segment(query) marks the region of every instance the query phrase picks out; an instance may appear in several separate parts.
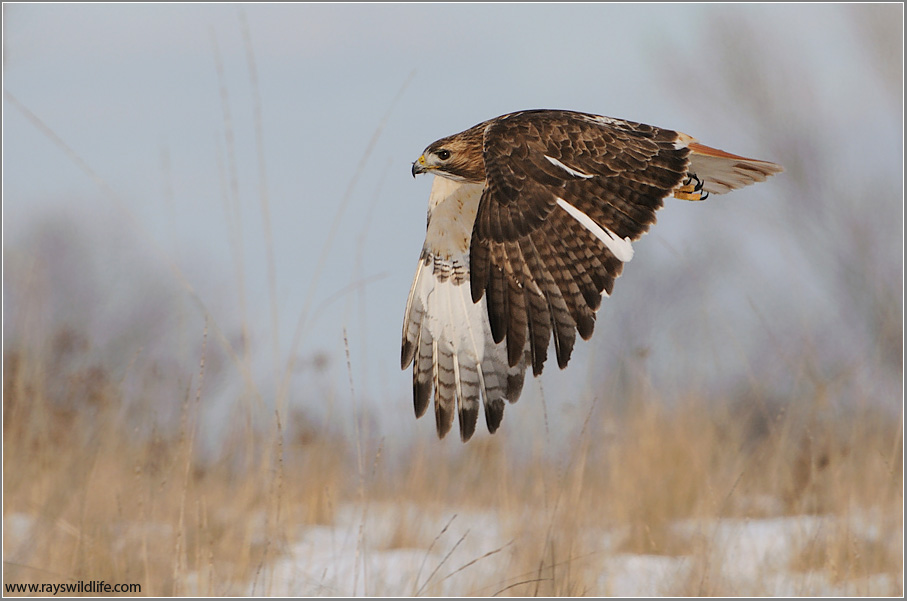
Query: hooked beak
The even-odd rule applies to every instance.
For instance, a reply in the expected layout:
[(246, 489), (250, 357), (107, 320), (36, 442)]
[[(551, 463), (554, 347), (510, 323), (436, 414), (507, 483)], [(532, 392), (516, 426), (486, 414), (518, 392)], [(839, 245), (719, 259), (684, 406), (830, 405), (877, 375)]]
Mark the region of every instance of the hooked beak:
[(426, 163), (424, 155), (421, 155), (416, 161), (412, 163), (412, 174), (414, 178), (417, 174), (425, 173), (427, 170)]

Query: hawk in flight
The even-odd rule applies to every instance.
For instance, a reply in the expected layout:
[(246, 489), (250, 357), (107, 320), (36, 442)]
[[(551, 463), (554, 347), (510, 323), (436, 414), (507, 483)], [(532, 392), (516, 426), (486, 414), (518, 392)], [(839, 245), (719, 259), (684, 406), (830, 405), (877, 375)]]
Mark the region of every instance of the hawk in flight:
[(412, 176), (426, 172), (435, 175), (429, 201), (426, 237), (405, 309), (402, 342), (402, 369), (412, 364), (415, 416), (423, 416), (433, 395), (437, 435), (445, 437), (457, 412), (461, 439), (466, 442), (475, 432), (481, 398), (488, 430), (493, 434), (501, 423), (505, 401), (517, 401), (528, 366), (537, 377), (543, 370), (552, 340), (558, 367), (566, 368), (578, 333), (584, 340), (591, 337), (602, 295), (610, 295), (614, 282), (633, 255), (633, 244), (656, 220), (656, 213), (667, 196), (696, 201), (761, 181), (783, 169), (775, 163), (741, 157), (700, 144), (687, 134), (619, 119), (562, 110), (534, 110), (506, 114), (430, 144), (412, 166)]

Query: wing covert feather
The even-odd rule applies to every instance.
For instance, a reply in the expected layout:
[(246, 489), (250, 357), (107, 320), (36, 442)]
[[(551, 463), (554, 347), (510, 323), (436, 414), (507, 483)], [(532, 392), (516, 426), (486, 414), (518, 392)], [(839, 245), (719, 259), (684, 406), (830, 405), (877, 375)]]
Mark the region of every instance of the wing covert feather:
[[(486, 183), (478, 207), (470, 245), (472, 299), (488, 296), (487, 309), (495, 342), (507, 341), (510, 365), (522, 360), (524, 349), (529, 351), (534, 373), (541, 373), (553, 335), (559, 367), (566, 367), (576, 338), (566, 330), (575, 328), (585, 340), (591, 336), (603, 293), (609, 294), (624, 264), (610, 251), (639, 238), (655, 221), (655, 213), (687, 174), (689, 149), (679, 143), (679, 133), (631, 122), (562, 111), (526, 111), (494, 120), (485, 128), (484, 151)], [(568, 203), (578, 216), (567, 213), (558, 203)], [(529, 291), (540, 291), (545, 303), (532, 298)]]

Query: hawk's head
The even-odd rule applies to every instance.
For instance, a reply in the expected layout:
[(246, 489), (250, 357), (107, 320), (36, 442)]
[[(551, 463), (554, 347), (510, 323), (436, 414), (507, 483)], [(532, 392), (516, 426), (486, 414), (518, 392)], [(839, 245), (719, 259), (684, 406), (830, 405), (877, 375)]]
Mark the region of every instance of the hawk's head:
[(430, 173), (453, 180), (477, 183), (484, 182), (485, 176), (483, 148), (484, 124), (479, 124), (483, 127), (477, 126), (463, 132), (438, 140), (427, 147), (422, 154), (412, 165), (412, 174)]

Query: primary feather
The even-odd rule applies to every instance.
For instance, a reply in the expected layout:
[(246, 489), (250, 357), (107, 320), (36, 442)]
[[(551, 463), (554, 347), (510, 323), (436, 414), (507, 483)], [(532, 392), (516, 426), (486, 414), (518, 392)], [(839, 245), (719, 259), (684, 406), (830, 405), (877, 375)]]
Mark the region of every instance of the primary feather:
[(418, 418), (426, 411), (433, 391), (437, 431), (442, 438), (452, 427), (454, 413), (458, 413), (461, 438), (466, 441), (474, 434), (481, 399), (488, 429), (493, 433), (501, 422), (505, 400), (515, 402), (521, 392), (525, 364), (508, 365), (507, 349), (495, 343), (491, 333), (485, 301), (473, 302), (469, 284), (468, 249), (471, 225), (481, 194), (481, 186), (460, 183), (444, 178), (434, 178), (430, 200), (428, 232), (407, 303), (404, 322), (401, 364), (404, 369), (413, 364), (414, 409)]

